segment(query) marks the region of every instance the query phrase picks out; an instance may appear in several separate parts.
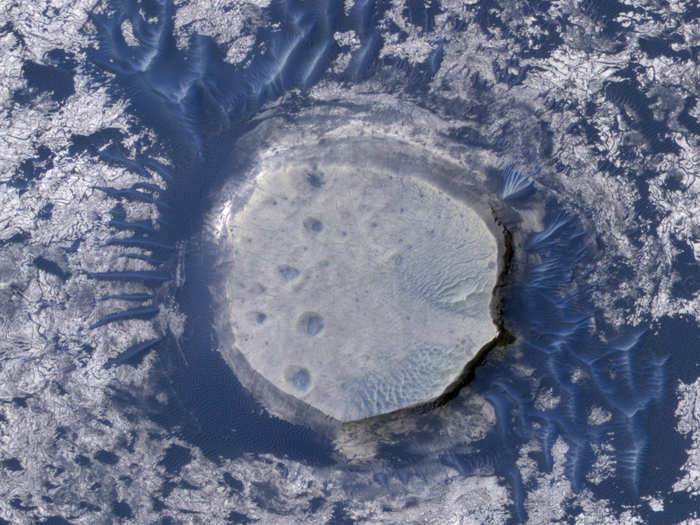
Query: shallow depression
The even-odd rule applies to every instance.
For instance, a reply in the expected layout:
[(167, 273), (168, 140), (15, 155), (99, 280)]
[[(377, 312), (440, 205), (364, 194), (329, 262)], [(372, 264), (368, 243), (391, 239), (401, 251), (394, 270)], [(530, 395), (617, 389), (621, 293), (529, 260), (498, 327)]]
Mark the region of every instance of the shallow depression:
[[(380, 167), (331, 163), (320, 166), (298, 162), (260, 170), (245, 205), (229, 213), (226, 248), (233, 252), (231, 271), (226, 280), (236, 348), (252, 368), (275, 387), (340, 421), (358, 420), (429, 402), (444, 393), (478, 351), (498, 335), (489, 308), (498, 276), (498, 241), (482, 217), (466, 202), (438, 188), (422, 174), (397, 174)], [(264, 323), (256, 312), (266, 312)]]

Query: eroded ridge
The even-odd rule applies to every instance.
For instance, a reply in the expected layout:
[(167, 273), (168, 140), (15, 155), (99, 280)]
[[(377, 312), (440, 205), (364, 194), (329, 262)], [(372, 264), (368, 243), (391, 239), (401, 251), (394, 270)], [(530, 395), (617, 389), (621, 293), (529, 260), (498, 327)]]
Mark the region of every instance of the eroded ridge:
[(469, 361), (498, 334), (491, 315), (491, 302), (498, 275), (499, 242), (483, 218), (464, 200), (447, 193), (421, 176), (391, 173), (383, 168), (357, 167), (331, 163), (320, 167), (299, 163), (259, 172), (245, 205), (230, 213), (226, 226), (227, 244), (233, 253), (226, 293), (236, 348), (254, 370), (281, 391), (340, 421), (358, 420), (426, 403), (440, 396), (458, 378)]

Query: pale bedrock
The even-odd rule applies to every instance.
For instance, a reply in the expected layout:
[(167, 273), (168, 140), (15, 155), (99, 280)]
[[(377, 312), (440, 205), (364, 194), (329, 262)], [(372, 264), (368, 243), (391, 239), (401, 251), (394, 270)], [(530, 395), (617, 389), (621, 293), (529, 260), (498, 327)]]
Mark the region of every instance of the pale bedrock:
[(226, 228), (232, 263), (226, 291), (235, 347), (251, 368), (279, 390), (342, 422), (359, 420), (430, 402), (440, 396), (459, 378), (469, 361), (498, 335), (491, 304), (499, 272), (499, 245), (493, 230), (469, 204), (449, 194), (422, 177), (329, 163), (321, 166), (298, 164), (259, 173), (245, 204), (230, 215)]

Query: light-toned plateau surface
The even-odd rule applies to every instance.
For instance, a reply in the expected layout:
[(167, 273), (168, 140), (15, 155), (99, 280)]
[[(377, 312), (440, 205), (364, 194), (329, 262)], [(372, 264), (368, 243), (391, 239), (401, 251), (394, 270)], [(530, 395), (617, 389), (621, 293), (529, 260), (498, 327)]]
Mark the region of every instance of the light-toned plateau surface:
[(470, 360), (498, 334), (492, 318), (491, 302), (499, 271), (498, 243), (492, 230), (466, 202), (447, 193), (420, 176), (392, 173), (364, 165), (360, 168), (332, 163), (315, 167), (301, 163), (260, 172), (244, 205), (231, 213), (226, 227), (232, 262), (227, 294), (235, 348), (223, 351), (240, 352), (251, 368), (281, 391), (342, 422), (367, 418), (426, 403), (440, 396), (458, 378)]

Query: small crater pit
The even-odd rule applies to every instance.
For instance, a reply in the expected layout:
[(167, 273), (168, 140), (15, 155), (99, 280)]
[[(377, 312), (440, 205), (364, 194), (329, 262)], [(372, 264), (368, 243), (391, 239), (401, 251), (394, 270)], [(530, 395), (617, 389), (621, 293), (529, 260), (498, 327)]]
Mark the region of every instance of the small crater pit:
[(278, 271), (283, 280), (290, 282), (294, 280), (299, 277), (300, 271), (296, 268), (292, 266), (287, 265), (283, 265), (278, 267)]
[(323, 318), (318, 313), (310, 312), (306, 312), (299, 317), (298, 326), (299, 330), (304, 334), (310, 337), (316, 336), (323, 330), (324, 326)]
[(288, 366), (284, 374), (285, 380), (296, 392), (303, 393), (310, 390), (312, 382), (310, 373), (307, 368), (296, 366)]
[(314, 171), (306, 174), (306, 182), (314, 188), (319, 189), (323, 186), (325, 182), (323, 173), (318, 171)]
[(315, 218), (309, 217), (304, 220), (303, 225), (306, 230), (314, 234), (320, 233), (323, 229), (323, 223), (319, 220)]
[(262, 325), (267, 321), (268, 317), (266, 313), (257, 310), (254, 310), (246, 312), (246, 319), (249, 324), (254, 325)]

